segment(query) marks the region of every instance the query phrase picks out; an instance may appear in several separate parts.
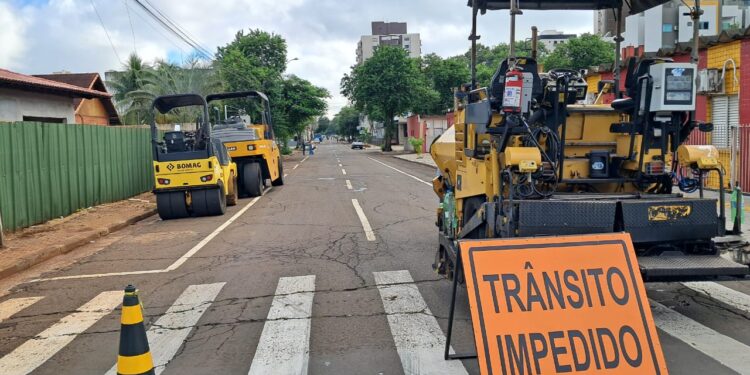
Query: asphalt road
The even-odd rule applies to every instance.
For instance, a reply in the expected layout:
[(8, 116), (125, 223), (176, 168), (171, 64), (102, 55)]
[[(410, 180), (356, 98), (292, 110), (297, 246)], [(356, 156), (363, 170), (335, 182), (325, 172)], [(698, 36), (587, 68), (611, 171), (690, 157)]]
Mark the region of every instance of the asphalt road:
[[(309, 159), (285, 164), (286, 186), (272, 188), (258, 199), (243, 199), (224, 216), (166, 221), (150, 218), (78, 253), (70, 263), (47, 262), (3, 285), (7, 292), (0, 300), (0, 374), (105, 374), (114, 366), (118, 352), (120, 305), (124, 285), (137, 285), (145, 310), (150, 346), (159, 374), (447, 374), (478, 373), (475, 360), (445, 362), (442, 358), (451, 284), (430, 269), (437, 243), (435, 220), (436, 199), (429, 183), (435, 172), (430, 168), (368, 151), (354, 151), (343, 145), (323, 144)], [(689, 284), (673, 283), (649, 284), (649, 295), (668, 367), (672, 374), (750, 374), (750, 281), (725, 281)], [(459, 294), (453, 347), (460, 352), (474, 350), (465, 292)]]

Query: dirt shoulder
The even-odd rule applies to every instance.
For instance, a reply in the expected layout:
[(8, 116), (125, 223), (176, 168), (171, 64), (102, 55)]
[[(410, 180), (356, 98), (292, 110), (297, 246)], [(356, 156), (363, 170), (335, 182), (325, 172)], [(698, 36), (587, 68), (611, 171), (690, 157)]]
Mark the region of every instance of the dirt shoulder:
[(33, 266), (55, 256), (67, 253), (76, 248), (82, 246), (152, 215), (156, 213), (156, 206), (153, 194), (148, 192), (126, 200), (101, 205), (80, 210), (72, 215), (53, 220), (6, 235), (6, 248), (0, 249), (0, 278), (4, 278)]

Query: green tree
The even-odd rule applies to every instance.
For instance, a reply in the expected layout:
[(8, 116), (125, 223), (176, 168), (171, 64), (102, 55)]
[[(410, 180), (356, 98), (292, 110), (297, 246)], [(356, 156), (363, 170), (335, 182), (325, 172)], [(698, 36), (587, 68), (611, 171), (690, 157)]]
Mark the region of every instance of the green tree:
[[(211, 65), (200, 60), (196, 57), (191, 57), (181, 65), (177, 65), (164, 61), (157, 61), (152, 69), (146, 70), (142, 73), (140, 89), (129, 92), (126, 96), (133, 105), (125, 112), (127, 117), (131, 115), (133, 111), (137, 111), (150, 121), (153, 114), (149, 107), (156, 97), (171, 94), (194, 93), (204, 96), (213, 92), (221, 91), (221, 82)], [(167, 116), (159, 117), (158, 122), (194, 122), (201, 112), (199, 108), (185, 107), (175, 109)], [(143, 104), (147, 107), (144, 112)]]
[(350, 140), (358, 136), (360, 132), (358, 128), (360, 124), (360, 116), (358, 111), (353, 107), (349, 106), (345, 106), (335, 115), (332, 121), (332, 125), (336, 128), (338, 135), (348, 138)]
[[(286, 110), (289, 106), (284, 103), (284, 83), (283, 74), (286, 69), (287, 57), (287, 47), (285, 39), (279, 35), (260, 30), (249, 30), (248, 32), (242, 31), (237, 32), (234, 39), (226, 45), (217, 49), (216, 58), (216, 63), (225, 91), (239, 91), (256, 90), (264, 92), (269, 98), (276, 135), (281, 139), (282, 144), (286, 144), (288, 137), (295, 133), (288, 120)], [(244, 107), (250, 113), (255, 112), (256, 108), (247, 101), (237, 103), (240, 107)]]
[(459, 87), (463, 84), (470, 82), (470, 71), (468, 66), (462, 59), (455, 57), (444, 59), (435, 54), (428, 54), (422, 60), (422, 69), (428, 81), (432, 86), (437, 94), (436, 100), (428, 104), (428, 108), (423, 114), (441, 114), (454, 107), (453, 106), (454, 89)]
[(435, 92), (429, 86), (420, 69), (417, 60), (409, 58), (408, 53), (401, 48), (390, 46), (381, 46), (375, 51), (374, 55), (363, 63), (353, 67), (350, 73), (344, 76), (341, 82), (342, 94), (348, 98), (354, 105), (356, 109), (362, 111), (375, 120), (382, 120), (385, 126), (384, 151), (391, 151), (391, 140), (395, 131), (394, 117), (405, 113), (416, 108), (425, 103), (425, 97), (436, 96)]
[(332, 127), (331, 126), (331, 121), (327, 116), (323, 116), (318, 119), (317, 126), (315, 132), (319, 134), (331, 134)]
[(294, 134), (301, 138), (302, 133), (315, 117), (323, 115), (327, 109), (327, 104), (326, 99), (330, 97), (329, 92), (325, 89), (314, 85), (308, 81), (291, 74), (282, 83), (283, 88), (281, 98), (281, 103), (284, 107), (285, 119), (289, 135)]
[(548, 57), (545, 62), (545, 66), (547, 70), (558, 69), (584, 69), (605, 64), (613, 64), (615, 57), (614, 43), (604, 41), (600, 36), (589, 34), (584, 34), (579, 37), (570, 39), (563, 43), (558, 45), (554, 51)]
[[(490, 47), (479, 43), (477, 46), (477, 82), (480, 87), (484, 87), (489, 86), (492, 77), (503, 61), (509, 57), (510, 52), (509, 43), (503, 43)], [(525, 40), (515, 42), (517, 57), (530, 57), (532, 54), (532, 44), (530, 40)], [(544, 44), (538, 43), (537, 48), (537, 62), (543, 65), (549, 55), (549, 52)], [(453, 58), (463, 62), (470, 70), (470, 61), (471, 51), (470, 49), (464, 54)]]
[(113, 99), (118, 109), (118, 112), (122, 114), (122, 120), (124, 124), (138, 124), (143, 123), (147, 119), (146, 115), (149, 111), (149, 103), (134, 102), (128, 95), (132, 92), (141, 90), (144, 84), (143, 80), (145, 76), (151, 68), (136, 54), (130, 54), (122, 72), (112, 72), (113, 78), (105, 83), (113, 96)]

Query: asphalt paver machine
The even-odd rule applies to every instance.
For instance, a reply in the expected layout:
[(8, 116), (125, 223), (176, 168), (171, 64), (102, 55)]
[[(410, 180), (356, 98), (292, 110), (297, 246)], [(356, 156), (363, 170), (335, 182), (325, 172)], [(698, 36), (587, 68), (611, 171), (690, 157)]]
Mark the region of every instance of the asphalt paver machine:
[[(431, 154), (440, 172), (432, 183), (440, 201), (437, 217), (439, 246), (433, 266), (437, 272), (452, 278), (456, 269), (458, 241), (488, 238), (528, 237), (623, 232), (630, 233), (636, 249), (642, 276), (647, 280), (664, 279), (682, 280), (718, 276), (740, 276), (748, 274), (748, 267), (720, 255), (722, 246), (742, 246), (742, 241), (719, 241), (727, 234), (723, 182), (719, 191), (719, 199), (704, 197), (702, 186), (707, 175), (714, 174), (723, 181), (724, 171), (714, 146), (685, 145), (691, 132), (712, 131), (712, 125), (695, 120), (698, 48), (693, 51), (694, 63), (677, 63), (668, 59), (650, 58), (628, 61), (623, 93), (619, 89), (619, 74), (615, 75), (614, 88), (618, 98), (610, 105), (579, 105), (586, 95), (587, 85), (583, 72), (561, 69), (540, 73), (535, 56), (517, 57), (512, 47), (510, 57), (500, 64), (488, 87), (478, 87), (476, 80), (477, 15), (496, 10), (509, 10), (511, 14), (511, 46), (515, 40), (515, 19), (526, 10), (613, 10), (622, 23), (622, 0), (497, 1), (468, 0), (472, 11), (472, 82), (455, 92), (455, 125), (431, 144)], [(637, 13), (666, 2), (658, 0), (630, 0), (631, 12)], [(686, 195), (679, 190), (700, 190), (700, 196)], [(615, 66), (618, 74), (620, 65), (618, 56)], [(622, 39), (617, 35), (617, 52)]]

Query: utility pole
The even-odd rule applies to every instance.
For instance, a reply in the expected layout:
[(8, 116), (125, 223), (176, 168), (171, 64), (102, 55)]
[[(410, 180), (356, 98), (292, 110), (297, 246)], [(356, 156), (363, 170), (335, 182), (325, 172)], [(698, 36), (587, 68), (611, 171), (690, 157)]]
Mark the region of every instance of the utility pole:
[[(700, 0), (694, 0), (694, 6), (689, 15), (690, 15), (693, 22), (693, 47), (691, 53), (692, 62), (697, 65), (699, 64), (699, 54), (700, 42), (699, 38), (700, 22), (700, 18), (704, 11), (700, 7)], [(696, 79), (698, 76), (696, 74)]]

